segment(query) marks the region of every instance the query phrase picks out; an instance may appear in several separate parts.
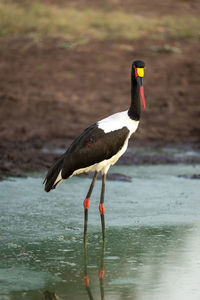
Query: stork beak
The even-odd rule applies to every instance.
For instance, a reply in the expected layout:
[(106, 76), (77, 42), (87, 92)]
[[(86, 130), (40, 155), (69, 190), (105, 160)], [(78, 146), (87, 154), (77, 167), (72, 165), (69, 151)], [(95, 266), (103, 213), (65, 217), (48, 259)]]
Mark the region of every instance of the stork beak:
[(145, 68), (135, 68), (135, 77), (140, 88), (140, 97), (141, 97), (144, 109), (146, 108), (144, 93), (143, 83), (144, 69)]
[(145, 110), (146, 106), (144, 94), (143, 82), (143, 78), (138, 76), (137, 77), (136, 79), (138, 84), (139, 84), (140, 90), (140, 95), (143, 105), (143, 106)]

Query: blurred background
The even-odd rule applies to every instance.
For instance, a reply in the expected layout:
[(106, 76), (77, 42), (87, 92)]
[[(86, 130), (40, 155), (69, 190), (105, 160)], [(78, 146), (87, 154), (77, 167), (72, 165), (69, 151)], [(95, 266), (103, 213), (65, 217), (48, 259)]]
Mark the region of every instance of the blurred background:
[(135, 146), (171, 146), (199, 148), (200, 143), (199, 68), (199, 60), (200, 46), (199, 39), (200, 25), (199, 14), (200, 2), (196, 0), (167, 0), (163, 1), (129, 0), (92, 0), (54, 0), (28, 1), (0, 0), (0, 150), (1, 174), (11, 174), (14, 170), (25, 169), (33, 170), (44, 169), (52, 162), (52, 155), (58, 155), (48, 149), (66, 148), (74, 137), (89, 125), (113, 113), (128, 109), (130, 101), (130, 73), (132, 61), (139, 58), (146, 62), (144, 86), (147, 108), (143, 113), (139, 128), (133, 141)]

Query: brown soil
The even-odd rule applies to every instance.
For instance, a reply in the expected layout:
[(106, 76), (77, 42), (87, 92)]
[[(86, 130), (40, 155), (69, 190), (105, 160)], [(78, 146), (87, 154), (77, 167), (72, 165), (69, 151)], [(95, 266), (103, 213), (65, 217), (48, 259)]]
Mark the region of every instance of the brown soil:
[[(143, 59), (146, 63), (144, 84), (147, 108), (143, 113), (139, 128), (133, 139), (136, 144), (144, 144), (155, 143), (160, 145), (173, 144), (194, 144), (199, 146), (200, 138), (200, 131), (199, 120), (200, 116), (199, 95), (199, 67), (197, 63), (200, 51), (199, 41), (191, 39), (162, 41), (142, 40), (132, 42), (122, 41), (94, 41), (84, 45), (76, 45), (73, 49), (68, 49), (66, 41), (59, 39), (49, 39), (36, 43), (31, 40), (23, 38), (1, 39), (0, 54), (0, 155), (1, 170), (3, 174), (10, 174), (10, 170), (27, 169), (43, 169), (49, 165), (54, 156), (41, 152), (42, 148), (66, 147), (72, 139), (91, 123), (101, 119), (113, 113), (127, 109), (130, 102), (130, 69), (133, 59)], [(162, 47), (167, 44), (179, 49), (181, 53), (162, 51)], [(179, 1), (185, 6), (193, 6), (197, 2)], [(160, 46), (160, 51), (153, 51), (151, 46)], [(113, 1), (117, 6), (118, 1)]]

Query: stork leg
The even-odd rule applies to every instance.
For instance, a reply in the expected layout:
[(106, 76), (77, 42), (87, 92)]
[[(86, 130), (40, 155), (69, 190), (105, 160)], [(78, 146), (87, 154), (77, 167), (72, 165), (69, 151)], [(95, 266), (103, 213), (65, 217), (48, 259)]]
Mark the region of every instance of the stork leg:
[(98, 173), (97, 170), (94, 174), (93, 179), (92, 181), (86, 197), (83, 203), (84, 207), (84, 246), (86, 246), (87, 236), (87, 231), (88, 217), (88, 213), (90, 197), (92, 193), (95, 183)]
[(101, 218), (102, 229), (102, 233), (103, 243), (105, 240), (105, 223), (104, 216), (105, 212), (104, 201), (105, 185), (106, 179), (106, 174), (103, 174), (102, 177), (102, 182), (101, 195), (99, 207), (100, 214)]

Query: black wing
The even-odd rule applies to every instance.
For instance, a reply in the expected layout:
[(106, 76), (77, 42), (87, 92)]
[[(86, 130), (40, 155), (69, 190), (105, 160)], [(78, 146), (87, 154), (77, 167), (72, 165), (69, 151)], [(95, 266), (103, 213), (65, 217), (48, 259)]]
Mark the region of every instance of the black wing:
[(129, 131), (127, 127), (124, 127), (118, 130), (112, 131), (106, 134), (102, 129), (98, 128), (97, 124), (94, 124), (89, 127), (78, 137), (74, 141), (68, 149), (64, 155), (64, 160), (62, 170), (62, 178), (65, 179), (69, 177), (75, 170), (88, 167), (94, 164), (110, 158), (116, 154), (123, 146), (125, 141), (128, 137)]

